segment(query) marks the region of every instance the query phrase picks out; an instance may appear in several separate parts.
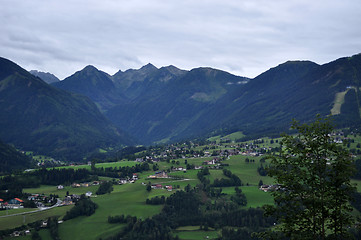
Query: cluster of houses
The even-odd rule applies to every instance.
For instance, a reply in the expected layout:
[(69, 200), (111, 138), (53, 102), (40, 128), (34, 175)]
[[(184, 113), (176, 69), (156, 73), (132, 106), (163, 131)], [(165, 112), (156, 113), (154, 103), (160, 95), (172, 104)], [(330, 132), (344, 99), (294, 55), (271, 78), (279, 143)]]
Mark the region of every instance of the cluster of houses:
[[(77, 183), (73, 183), (71, 186), (71, 187), (76, 188), (82, 187), (86, 187), (98, 185), (100, 184), (100, 181), (93, 181), (93, 182)], [(58, 189), (62, 189), (64, 188), (61, 184), (60, 186), (59, 184)]]
[(42, 194), (31, 194), (28, 198), (29, 201), (34, 201), (34, 202), (38, 208), (42, 208), (46, 206), (45, 205), (44, 203), (49, 203), (47, 204), (55, 203), (57, 201), (55, 197), (48, 197)]
[[(254, 156), (260, 156), (272, 148), (268, 148), (260, 147), (264, 140), (260, 139), (250, 143), (230, 144), (225, 146), (221, 144), (217, 143), (211, 143), (210, 146), (212, 147), (206, 147), (201, 150), (191, 150), (190, 148), (198, 145), (191, 144), (191, 146), (180, 146), (170, 145), (161, 151), (148, 152), (146, 156), (139, 157), (134, 160), (137, 162), (153, 162), (153, 163), (166, 160), (173, 159), (184, 158), (182, 159), (191, 158), (210, 157), (215, 156), (223, 158), (235, 155)], [(225, 148), (223, 149), (216, 149), (218, 148)]]
[(157, 171), (159, 172), (154, 172), (156, 173), (147, 177), (151, 179), (162, 178), (169, 178), (168, 174), (164, 171)]
[(172, 185), (167, 185), (163, 186), (162, 184), (152, 184), (151, 187), (153, 189), (165, 189), (169, 191), (172, 191), (173, 189)]
[(211, 160), (205, 161), (204, 160), (203, 165), (215, 165), (220, 163), (221, 161), (221, 159), (217, 157), (216, 157)]
[(137, 173), (133, 173), (132, 177), (130, 178), (123, 178), (118, 180), (118, 184), (122, 185), (120, 184), (132, 183), (136, 182), (138, 179), (138, 175)]
[[(71, 186), (71, 187), (76, 188), (83, 187), (87, 187), (97, 185), (101, 184), (100, 183), (99, 181), (93, 181), (95, 182), (79, 183), (73, 183)], [(64, 186), (63, 185), (59, 185), (58, 184), (57, 189), (60, 190), (64, 189)]]
[(14, 209), (23, 208), (23, 205), (24, 201), (18, 198), (15, 198), (10, 200), (6, 202), (5, 203), (3, 199), (0, 199), (0, 208), (10, 209)]
[(275, 185), (261, 185), (259, 189), (265, 192), (270, 192), (275, 191), (281, 189), (281, 185), (277, 184)]
[(9, 236), (13, 237), (26, 236), (31, 235), (31, 233), (29, 229), (22, 231), (15, 231)]
[[(74, 194), (70, 195), (69, 195), (65, 197), (61, 204), (62, 205), (70, 205), (74, 204), (80, 199), (80, 195)], [(92, 194), (92, 192), (88, 192), (87, 191), (86, 196), (90, 197)]]

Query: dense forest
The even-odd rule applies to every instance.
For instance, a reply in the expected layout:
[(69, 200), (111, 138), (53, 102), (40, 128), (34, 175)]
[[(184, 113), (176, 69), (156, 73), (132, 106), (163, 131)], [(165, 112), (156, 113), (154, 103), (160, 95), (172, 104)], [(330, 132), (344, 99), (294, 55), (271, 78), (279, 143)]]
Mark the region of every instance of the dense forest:
[[(171, 231), (180, 226), (199, 225), (202, 230), (215, 229), (220, 229), (225, 232), (225, 236), (233, 237), (233, 235), (249, 237), (251, 233), (261, 231), (273, 225), (274, 219), (264, 217), (262, 209), (258, 208), (240, 209), (242, 203), (237, 200), (224, 194), (217, 197), (204, 199), (205, 192), (197, 188), (192, 188), (186, 187), (184, 191), (182, 190), (176, 192), (164, 200), (162, 198), (156, 198), (149, 200), (149, 204), (160, 204), (164, 201), (164, 206), (161, 213), (152, 217), (144, 220), (133, 217), (121, 215), (122, 216), (109, 216), (107, 222), (117, 224), (122, 223), (126, 223), (126, 227), (117, 235), (108, 239), (143, 239), (147, 240), (156, 239), (178, 239), (178, 236), (173, 236)], [(240, 228), (236, 233), (229, 231), (229, 227)], [(241, 189), (237, 189), (237, 195), (242, 195)]]

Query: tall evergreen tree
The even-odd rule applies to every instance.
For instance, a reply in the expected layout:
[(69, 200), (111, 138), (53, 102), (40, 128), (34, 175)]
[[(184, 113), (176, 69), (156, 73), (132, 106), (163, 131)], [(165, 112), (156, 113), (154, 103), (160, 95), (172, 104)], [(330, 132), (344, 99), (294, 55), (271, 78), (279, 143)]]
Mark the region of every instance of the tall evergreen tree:
[(347, 151), (335, 143), (331, 135), (333, 129), (328, 119), (321, 119), (319, 116), (314, 123), (308, 124), (300, 124), (294, 120), (292, 127), (300, 132), (296, 136), (289, 135), (285, 135), (281, 143), (281, 154), (278, 156), (270, 156), (272, 163), (268, 170), (268, 174), (273, 177), (279, 185), (279, 189), (273, 192), (275, 202), (275, 206), (266, 206), (266, 212), (277, 217), (280, 223), (276, 229), (282, 232), (288, 237), (292, 239), (323, 239), (330, 237), (337, 239), (343, 239), (347, 238), (347, 233), (346, 229), (354, 221), (350, 213), (352, 209), (349, 202), (355, 189), (350, 182), (350, 177), (354, 170), (351, 157)]

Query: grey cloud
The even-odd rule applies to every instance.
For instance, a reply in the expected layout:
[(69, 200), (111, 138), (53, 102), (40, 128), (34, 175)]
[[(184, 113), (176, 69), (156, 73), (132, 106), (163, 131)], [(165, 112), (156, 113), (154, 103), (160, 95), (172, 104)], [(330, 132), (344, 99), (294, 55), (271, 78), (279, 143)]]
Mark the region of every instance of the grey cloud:
[(0, 51), (3, 56), (13, 60), (25, 67), (49, 71), (61, 78), (68, 76), (88, 64), (92, 64), (103, 70), (115, 72), (119, 69), (137, 68), (144, 64), (151, 62), (159, 67), (171, 64), (181, 68), (188, 69), (200, 66), (210, 66), (229, 71), (236, 74), (253, 77), (284, 61), (298, 59), (306, 59), (320, 63), (324, 63), (340, 57), (359, 53), (361, 48), (361, 33), (357, 28), (361, 23), (361, 18), (358, 12), (361, 7), (361, 2), (357, 0), (338, 1), (334, 0), (306, 1), (296, 0), (284, 1), (252, 0), (240, 1), (236, 0), (224, 1), (217, 0), (183, 1), (144, 0), (122, 1), (108, 0), (102, 1), (86, 0), (72, 1), (68, 0), (56, 1), (37, 0), (31, 1), (11, 0), (0, 0), (2, 8), (0, 12), (0, 21), (7, 23), (1, 25)]

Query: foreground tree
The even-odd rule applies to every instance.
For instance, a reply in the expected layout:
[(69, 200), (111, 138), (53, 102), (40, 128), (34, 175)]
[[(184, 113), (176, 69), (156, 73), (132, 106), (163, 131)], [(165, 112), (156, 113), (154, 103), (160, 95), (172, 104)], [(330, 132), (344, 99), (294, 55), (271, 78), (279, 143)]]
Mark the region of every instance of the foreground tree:
[(327, 119), (322, 119), (318, 117), (316, 121), (308, 125), (304, 124), (302, 125), (295, 121), (293, 123), (292, 128), (298, 130), (298, 134), (294, 136), (288, 135), (283, 136), (280, 155), (271, 157), (271, 165), (267, 171), (270, 176), (272, 176), (279, 185), (278, 189), (272, 193), (275, 201), (275, 206), (265, 206), (266, 213), (274, 216), (278, 219), (278, 223), (276, 230), (284, 233), (286, 238), (297, 239), (324, 239), (328, 238), (337, 239), (347, 239), (348, 237), (346, 229), (352, 224), (354, 220), (351, 215), (352, 208), (349, 204), (356, 187), (351, 185), (350, 178), (354, 171), (354, 167), (349, 153), (333, 141), (331, 134), (333, 128)]

